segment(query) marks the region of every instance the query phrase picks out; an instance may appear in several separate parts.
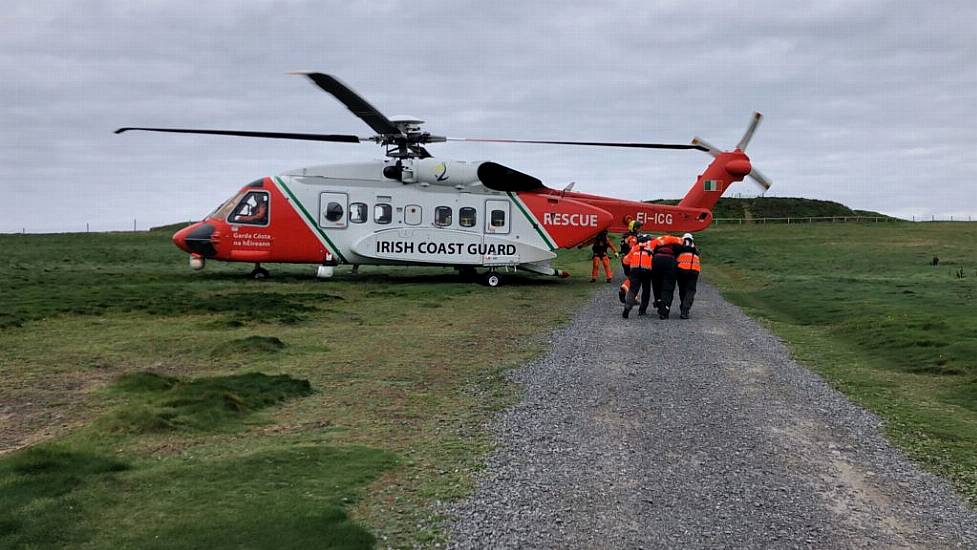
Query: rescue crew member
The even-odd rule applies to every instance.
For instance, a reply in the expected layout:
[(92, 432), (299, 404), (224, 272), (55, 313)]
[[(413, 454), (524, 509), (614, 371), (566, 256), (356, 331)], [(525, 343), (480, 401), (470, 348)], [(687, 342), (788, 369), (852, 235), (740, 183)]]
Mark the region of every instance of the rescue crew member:
[(630, 266), (625, 262), (628, 252), (637, 244), (638, 232), (641, 227), (641, 223), (635, 220), (628, 221), (628, 231), (622, 236), (620, 253), (622, 257), (622, 264), (625, 276), (629, 275)]
[(593, 259), (592, 277), (591, 282), (595, 282), (599, 271), (599, 264), (603, 263), (604, 270), (606, 277), (606, 282), (611, 282), (613, 276), (607, 251), (609, 247), (616, 255), (619, 255), (618, 250), (608, 238), (608, 234), (606, 230), (602, 230), (596, 237), (592, 245)]
[(628, 252), (637, 245), (638, 231), (641, 227), (641, 223), (635, 220), (628, 221), (628, 231), (622, 236), (620, 253), (621, 257), (622, 267), (625, 277), (619, 290), (619, 299), (621, 303), (625, 303), (626, 295), (630, 286), (630, 269)]
[(701, 270), (700, 253), (695, 245), (693, 235), (687, 232), (683, 237), (683, 244), (679, 248), (679, 253), (677, 257), (677, 268), (676, 275), (679, 291), (681, 319), (687, 319), (695, 297), (698, 277)]
[(658, 311), (660, 319), (668, 319), (670, 308), (673, 302), (676, 272), (676, 247), (682, 245), (682, 239), (672, 235), (663, 235), (652, 241), (651, 248), (653, 252), (652, 284), (655, 298), (655, 306)]
[(625, 306), (622, 314), (622, 318), (628, 318), (630, 311), (635, 304), (638, 291), (641, 290), (641, 299), (638, 311), (639, 315), (645, 315), (649, 300), (652, 272), (652, 250), (649, 245), (650, 237), (646, 235), (642, 235), (638, 238), (637, 245), (632, 248), (629, 254), (630, 276), (629, 274), (630, 285), (626, 295)]

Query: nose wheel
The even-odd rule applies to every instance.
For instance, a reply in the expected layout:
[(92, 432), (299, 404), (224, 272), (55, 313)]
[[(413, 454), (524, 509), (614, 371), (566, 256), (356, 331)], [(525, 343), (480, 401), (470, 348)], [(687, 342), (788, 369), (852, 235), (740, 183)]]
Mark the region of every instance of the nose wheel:
[(270, 277), (270, 272), (266, 269), (261, 267), (260, 264), (255, 264), (254, 268), (249, 274), (250, 278), (257, 280), (261, 280), (266, 279)]

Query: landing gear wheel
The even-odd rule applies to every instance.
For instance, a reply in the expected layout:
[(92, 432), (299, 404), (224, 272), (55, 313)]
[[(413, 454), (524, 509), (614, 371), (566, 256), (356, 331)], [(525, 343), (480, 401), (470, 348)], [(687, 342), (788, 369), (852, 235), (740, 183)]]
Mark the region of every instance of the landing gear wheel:
[(270, 277), (270, 272), (266, 269), (259, 266), (261, 265), (256, 265), (254, 269), (250, 272), (249, 276), (253, 279), (257, 280), (261, 280), (266, 279)]
[(484, 277), (484, 284), (490, 287), (494, 288), (500, 286), (502, 283), (502, 278), (500, 274), (496, 272), (492, 271), (485, 274)]

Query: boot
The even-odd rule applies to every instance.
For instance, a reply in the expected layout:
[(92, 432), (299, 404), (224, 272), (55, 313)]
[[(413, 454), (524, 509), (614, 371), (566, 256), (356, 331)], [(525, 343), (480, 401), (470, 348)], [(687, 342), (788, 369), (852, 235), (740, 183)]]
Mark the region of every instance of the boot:
[(622, 313), (622, 317), (625, 319), (628, 319), (629, 317), (630, 308), (629, 307), (625, 307)]
[(658, 308), (659, 317), (662, 321), (669, 318), (669, 308), (663, 305)]
[(689, 314), (687, 310), (682, 310), (680, 314), (680, 319), (686, 320), (689, 319)]
[(619, 292), (618, 295), (619, 299), (622, 304), (626, 302), (626, 292), (624, 288), (622, 287), (623, 288), (619, 288)]

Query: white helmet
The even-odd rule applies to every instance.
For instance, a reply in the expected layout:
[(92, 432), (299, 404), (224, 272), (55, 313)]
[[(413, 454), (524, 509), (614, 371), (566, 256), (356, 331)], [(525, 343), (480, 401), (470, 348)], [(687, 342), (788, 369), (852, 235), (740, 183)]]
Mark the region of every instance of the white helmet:
[(690, 233), (685, 233), (682, 238), (685, 240), (694, 241), (694, 238), (692, 234)]

